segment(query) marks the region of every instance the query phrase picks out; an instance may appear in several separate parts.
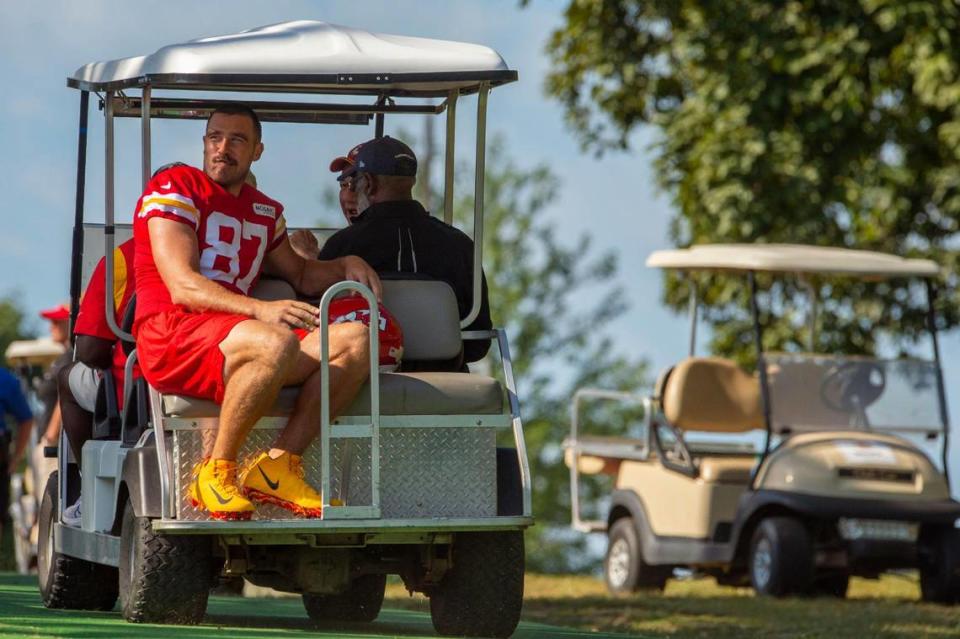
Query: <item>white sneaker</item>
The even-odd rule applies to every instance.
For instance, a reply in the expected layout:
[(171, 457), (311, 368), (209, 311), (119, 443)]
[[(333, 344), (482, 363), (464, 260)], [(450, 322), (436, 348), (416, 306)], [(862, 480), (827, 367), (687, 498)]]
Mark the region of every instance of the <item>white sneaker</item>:
[(81, 523), (81, 509), (82, 495), (75, 503), (65, 509), (62, 515), (62, 523), (72, 527), (80, 527)]

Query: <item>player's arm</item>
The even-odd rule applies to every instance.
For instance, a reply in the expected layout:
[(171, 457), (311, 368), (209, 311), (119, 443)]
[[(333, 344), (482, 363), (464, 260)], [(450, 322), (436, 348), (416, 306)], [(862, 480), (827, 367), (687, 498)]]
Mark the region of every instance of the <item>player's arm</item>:
[(203, 276), (199, 267), (199, 252), (196, 235), (191, 227), (180, 222), (160, 217), (153, 217), (147, 221), (151, 248), (158, 271), (169, 291), (173, 302), (195, 311), (216, 311), (246, 315), (265, 322), (283, 324), (293, 327), (313, 327), (317, 309), (311, 305), (294, 300), (267, 302), (232, 292)]
[(356, 281), (370, 288), (379, 301), (383, 295), (380, 280), (376, 272), (362, 259), (356, 256), (347, 256), (329, 260), (307, 260), (296, 253), (287, 238), (283, 237), (275, 248), (267, 254), (264, 263), (264, 272), (281, 277), (290, 283), (297, 291), (306, 296), (319, 297), (328, 288), (335, 283), (346, 280)]

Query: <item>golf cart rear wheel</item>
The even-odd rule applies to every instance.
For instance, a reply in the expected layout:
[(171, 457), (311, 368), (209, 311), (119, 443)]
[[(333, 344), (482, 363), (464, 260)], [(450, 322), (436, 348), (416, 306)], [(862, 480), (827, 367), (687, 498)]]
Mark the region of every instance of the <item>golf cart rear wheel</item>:
[(333, 621), (372, 622), (377, 618), (383, 603), (386, 583), (386, 574), (372, 574), (362, 576), (354, 580), (346, 591), (341, 593), (329, 595), (304, 593), (302, 597), (304, 606), (310, 618), (316, 622)]
[(812, 540), (809, 532), (801, 521), (795, 518), (779, 516), (762, 520), (754, 532), (750, 545), (749, 566), (751, 583), (757, 594), (779, 597), (809, 593), (814, 580), (814, 560)]
[(952, 605), (960, 602), (960, 531), (952, 527), (943, 527), (923, 531), (920, 541), (921, 547), (920, 582), (922, 601)]
[(657, 566), (648, 564), (643, 561), (640, 539), (632, 518), (625, 517), (615, 521), (608, 531), (608, 546), (604, 562), (604, 576), (609, 591), (614, 594), (635, 592), (641, 590), (662, 590), (672, 572), (670, 566)]
[(457, 533), (453, 541), (451, 567), (430, 595), (431, 616), (435, 630), (442, 635), (462, 636), (507, 637), (513, 633), (519, 621), (522, 604), (525, 555), (523, 534), (520, 530), (494, 532), (471, 532)]
[(58, 517), (59, 507), (58, 502), (59, 484), (58, 471), (50, 475), (41, 500), (39, 516), (38, 569), (39, 587), (43, 604), (49, 608), (84, 610), (112, 610), (118, 597), (118, 577), (116, 568), (61, 554), (56, 551), (54, 545), (54, 527)]
[(205, 614), (211, 581), (211, 548), (209, 538), (174, 535), (163, 535), (155, 533), (148, 518), (135, 516), (132, 505), (128, 499), (125, 507), (121, 531), (120, 565), (121, 603), (124, 618), (132, 622), (198, 624)]

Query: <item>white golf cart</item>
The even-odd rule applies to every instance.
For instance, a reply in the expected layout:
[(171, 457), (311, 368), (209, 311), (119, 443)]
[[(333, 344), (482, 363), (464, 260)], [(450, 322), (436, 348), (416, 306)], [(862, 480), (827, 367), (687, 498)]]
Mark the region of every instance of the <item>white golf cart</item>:
[[(345, 413), (330, 422), (329, 389), (323, 388), (322, 434), (305, 455), (308, 481), (323, 489), (323, 519), (297, 519), (274, 507), (260, 508), (251, 522), (213, 521), (190, 505), (185, 494), (192, 472), (217, 428), (219, 406), (196, 398), (162, 394), (130, 378), (136, 350), (127, 358), (125, 408), (95, 424), (95, 438), (83, 447), (82, 473), (61, 441), (58, 474), (48, 485), (41, 509), (40, 589), (48, 607), (110, 609), (119, 595), (125, 619), (136, 622), (198, 623), (204, 616), (209, 588), (220, 579), (241, 576), (254, 584), (301, 594), (307, 614), (318, 622), (373, 621), (382, 607), (386, 574), (399, 574), (409, 590), (428, 594), (435, 629), (448, 635), (509, 636), (518, 624), (523, 592), (524, 558), (523, 530), (532, 524), (529, 470), (507, 340), (504, 330), (465, 332), (479, 310), (482, 256), (485, 117), (489, 90), (518, 78), (495, 51), (478, 45), (378, 34), (312, 21), (297, 21), (168, 46), (146, 56), (89, 64), (67, 79), (80, 93), (78, 190), (71, 289), (75, 308), (81, 282), (102, 254), (107, 256), (107, 286), (112, 282), (114, 243), (130, 236), (129, 226), (114, 224), (114, 120), (119, 117), (141, 118), (143, 183), (151, 176), (151, 121), (156, 118), (205, 119), (222, 100), (208, 97), (213, 92), (304, 95), (301, 101), (243, 100), (266, 122), (358, 124), (357, 141), (372, 135), (360, 126), (372, 124), (382, 136), (385, 116), (399, 114), (446, 115), (444, 219), (452, 221), (455, 115), (460, 96), (477, 94), (474, 308), (461, 322), (453, 292), (446, 283), (420, 280), (384, 280), (384, 301), (404, 329), (406, 362), (448, 360), (460, 354), (463, 338), (497, 340), (505, 389), (494, 377), (462, 372), (378, 373), (376, 304), (370, 290), (349, 281), (336, 284), (322, 297), (321, 353), (328, 349), (328, 302), (339, 292), (356, 289), (372, 304), (370, 381)], [(88, 100), (97, 92), (105, 127), (105, 225), (83, 225), (83, 196)], [(241, 461), (268, 447), (291, 411), (297, 389), (285, 389), (274, 408), (255, 427), (241, 452)], [(76, 529), (60, 523), (61, 510), (83, 492), (82, 526)], [(498, 450), (496, 440), (500, 429), (512, 429), (514, 447)], [(342, 101), (317, 101), (317, 96), (348, 96)], [(107, 318), (113, 318), (113, 296), (107, 295)], [(129, 342), (126, 324), (113, 330)], [(183, 91), (195, 92), (188, 98), (173, 97)]]
[[(571, 474), (573, 525), (579, 531), (606, 531), (609, 543), (604, 566), (608, 588), (614, 593), (662, 587), (677, 567), (690, 568), (728, 584), (751, 584), (758, 593), (770, 595), (820, 594), (844, 597), (851, 575), (874, 577), (889, 569), (919, 568), (923, 600), (955, 604), (960, 596), (960, 504), (950, 498), (946, 460), (948, 423), (933, 305), (938, 267), (932, 262), (863, 251), (792, 245), (706, 245), (652, 253), (646, 265), (688, 272), (740, 274), (748, 280), (758, 365), (753, 375), (725, 358), (695, 356), (698, 298), (692, 277), (690, 356), (662, 373), (651, 397), (583, 388), (573, 400), (571, 433), (564, 446)], [(925, 282), (933, 360), (904, 358), (890, 360), (816, 352), (816, 279), (842, 277), (869, 279), (911, 278)], [(758, 307), (756, 272), (779, 277), (796, 276), (809, 285), (809, 352), (773, 353), (763, 351), (763, 328)], [(579, 422), (587, 399), (639, 403), (645, 408), (645, 428), (625, 438), (584, 434)], [(590, 520), (582, 515), (583, 475), (613, 476), (614, 487), (605, 519)], [(923, 450), (939, 446), (941, 469)], [(772, 304), (781, 304), (771, 288)]]
[[(28, 574), (36, 570), (38, 538), (37, 515), (42, 490), (46, 483), (48, 468), (36, 467), (48, 461), (39, 457), (35, 459), (29, 455), (39, 443), (40, 426), (35, 426), (31, 433), (28, 449), (28, 464), (24, 473), (20, 474), (11, 469), (9, 514), (12, 526), (14, 553), (17, 571), (21, 574)], [(40, 402), (36, 395), (38, 385), (44, 373), (64, 351), (63, 346), (49, 338), (30, 339), (10, 342), (5, 352), (6, 361), (16, 375), (35, 414), (39, 414)]]

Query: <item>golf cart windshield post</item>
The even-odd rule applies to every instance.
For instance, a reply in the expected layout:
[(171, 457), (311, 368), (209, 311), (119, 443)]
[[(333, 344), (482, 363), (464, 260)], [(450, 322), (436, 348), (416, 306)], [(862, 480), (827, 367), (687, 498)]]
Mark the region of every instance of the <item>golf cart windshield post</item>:
[(689, 307), (690, 330), (689, 343), (689, 356), (694, 358), (696, 351), (697, 323), (698, 319), (698, 290), (696, 282), (692, 277), (688, 277), (689, 291)]
[(143, 87), (142, 93), (141, 110), (141, 137), (142, 155), (141, 159), (142, 165), (142, 189), (145, 190), (151, 176), (152, 171), (151, 164), (151, 115), (150, 111), (151, 105), (151, 87), (148, 85)]
[(455, 146), (456, 110), (459, 93), (458, 89), (450, 89), (447, 100), (445, 157), (444, 178), (444, 222), (451, 226), (453, 222), (453, 205), (454, 187), (453, 180), (454, 174)]
[[(85, 188), (85, 173), (88, 127), (89, 91), (80, 91), (80, 108), (78, 134), (78, 148), (76, 182), (75, 215), (72, 239), (72, 247), (73, 255), (77, 255), (82, 249)], [(82, 276), (81, 270), (82, 266), (79, 260), (72, 260), (70, 280), (71, 314), (71, 329), (75, 325), (78, 311)], [(75, 341), (71, 330), (71, 342)]]
[(475, 320), (479, 313), (481, 301), (483, 226), (485, 167), (486, 114), (490, 82), (481, 82), (478, 92), (476, 138), (474, 213), (474, 237), (473, 282), (472, 307), (467, 317), (461, 320), (461, 328), (468, 326)]
[[(375, 115), (375, 138), (382, 138), (384, 134), (385, 116), (383, 112), (380, 112)], [(378, 106), (387, 104), (387, 96), (380, 96), (376, 102)]]
[(949, 432), (949, 417), (947, 407), (938, 337), (935, 314), (935, 307), (937, 292), (933, 279), (925, 279), (927, 299), (927, 324), (932, 340), (935, 367), (936, 367), (937, 388), (939, 403), (939, 409), (942, 426), (942, 457), (943, 473), (949, 486), (948, 456)]
[[(104, 172), (105, 186), (104, 196), (105, 200), (104, 250), (105, 266), (105, 277), (111, 292), (114, 279), (115, 217), (114, 158), (114, 91), (106, 91), (103, 99), (105, 138), (105, 168)], [(116, 323), (114, 306), (115, 300), (113, 294), (105, 295), (105, 316), (108, 326), (118, 338), (130, 342), (134, 341), (133, 336), (122, 330)]]
[(764, 446), (760, 458), (754, 468), (754, 474), (751, 480), (751, 484), (756, 481), (757, 476), (756, 471), (763, 466), (764, 461), (769, 451), (772, 434), (770, 398), (766, 366), (762, 342), (762, 326), (760, 320), (757, 296), (757, 288), (755, 272), (751, 270), (747, 272), (750, 289), (750, 296), (757, 361), (757, 369), (759, 377), (763, 415), (766, 432)]

